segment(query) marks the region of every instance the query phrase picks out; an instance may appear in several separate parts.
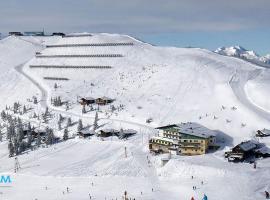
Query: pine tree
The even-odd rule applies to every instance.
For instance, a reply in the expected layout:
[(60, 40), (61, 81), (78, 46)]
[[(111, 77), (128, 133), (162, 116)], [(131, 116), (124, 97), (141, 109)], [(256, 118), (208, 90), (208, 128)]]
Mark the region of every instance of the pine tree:
[(37, 116), (35, 112), (34, 111), (33, 118), (37, 118)]
[(33, 103), (36, 104), (38, 103), (37, 99), (38, 98), (34, 96), (33, 99)]
[(6, 121), (7, 117), (7, 115), (5, 111), (2, 111), (1, 113), (1, 117), (3, 121)]
[(39, 147), (41, 144), (41, 137), (39, 132), (36, 139), (36, 145)]
[(46, 131), (46, 144), (49, 145), (53, 144), (54, 142), (55, 136), (54, 138), (53, 130), (48, 128), (47, 126)]
[(61, 121), (61, 123), (64, 119), (64, 118), (60, 113), (59, 116), (59, 121)]
[(27, 127), (28, 131), (31, 131), (32, 127), (31, 129), (31, 123), (29, 121)]
[(98, 127), (98, 113), (96, 112), (94, 121), (93, 126), (93, 130), (96, 130)]
[(68, 130), (69, 129), (65, 128), (63, 138), (63, 140), (67, 140), (68, 138)]
[(67, 127), (70, 127), (72, 123), (70, 116), (67, 121)]
[(30, 147), (31, 147), (32, 141), (33, 141), (32, 132), (28, 132), (27, 139), (27, 146)]
[(18, 110), (19, 106), (17, 102), (15, 102), (13, 106), (14, 115), (15, 114), (19, 111)]
[(15, 156), (14, 155), (15, 152), (13, 143), (12, 143), (10, 139), (8, 146), (9, 152), (9, 157)]
[(14, 151), (17, 156), (19, 154), (18, 149), (19, 151), (19, 145), (17, 140), (15, 138), (14, 142), (13, 146), (14, 144)]
[(24, 115), (27, 111), (25, 104), (23, 107), (23, 113)]
[(78, 124), (77, 131), (81, 131), (83, 128), (82, 120), (80, 119), (79, 118)]
[(58, 130), (60, 131), (62, 129), (61, 125), (61, 121), (59, 119), (58, 124)]

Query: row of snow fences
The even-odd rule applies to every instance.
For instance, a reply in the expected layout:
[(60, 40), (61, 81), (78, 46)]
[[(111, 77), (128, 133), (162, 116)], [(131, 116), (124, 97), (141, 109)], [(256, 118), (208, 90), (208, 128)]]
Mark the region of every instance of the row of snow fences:
[(36, 58), (64, 58), (62, 57), (66, 58), (70, 58), (85, 57), (123, 57), (123, 55), (119, 54), (100, 54), (84, 55), (42, 55), (38, 54), (37, 53)]
[(94, 46), (131, 46), (135, 44), (131, 42), (127, 43), (100, 43), (84, 44), (62, 44), (56, 45), (58, 44), (52, 45), (46, 45), (46, 48), (64, 47), (79, 47)]
[(28, 67), (33, 68), (44, 68), (48, 69), (51, 68), (66, 69), (109, 69), (113, 67), (111, 66), (69, 66), (53, 65), (31, 65)]
[(64, 81), (68, 81), (69, 79), (68, 78), (54, 77), (42, 77), (46, 80), (55, 80)]

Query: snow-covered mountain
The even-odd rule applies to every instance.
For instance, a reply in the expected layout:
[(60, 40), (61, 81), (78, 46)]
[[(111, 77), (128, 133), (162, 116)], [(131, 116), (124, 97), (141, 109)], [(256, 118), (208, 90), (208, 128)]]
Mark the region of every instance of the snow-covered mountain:
[(234, 46), (230, 47), (221, 47), (215, 50), (214, 52), (219, 54), (222, 55), (230, 56), (239, 58), (247, 60), (252, 62), (253, 61), (257, 64), (270, 64), (270, 55), (263, 56), (259, 56), (255, 51), (249, 50), (246, 49), (240, 46)]
[[(47, 106), (55, 117), (61, 115), (72, 118), (73, 123), (80, 118), (86, 126), (91, 126), (96, 111), (82, 114), (82, 108), (78, 101), (78, 97), (98, 97), (105, 96), (115, 99), (114, 104), (117, 109), (120, 104), (125, 108), (109, 112), (110, 106), (100, 107), (98, 124), (105, 128), (131, 128), (137, 130), (138, 134), (132, 138), (124, 141), (112, 137), (103, 141), (98, 138), (84, 139), (74, 138), (49, 147), (26, 152), (18, 157), (22, 168), (17, 174), (13, 174), (14, 160), (8, 157), (7, 141), (0, 142), (0, 173), (11, 174), (15, 181), (12, 189), (4, 192), (3, 198), (11, 200), (20, 199), (80, 199), (89, 199), (89, 194), (96, 199), (120, 199), (124, 191), (136, 199), (175, 200), (180, 198), (189, 200), (192, 196), (200, 200), (205, 192), (210, 199), (262, 199), (265, 190), (270, 190), (269, 180), (270, 168), (269, 159), (260, 160), (256, 170), (248, 163), (235, 164), (228, 163), (224, 156), (224, 152), (234, 145), (242, 141), (253, 138), (257, 129), (270, 127), (270, 99), (270, 70), (239, 59), (220, 55), (204, 49), (192, 48), (155, 47), (126, 35), (110, 34), (78, 34), (68, 37), (9, 37), (0, 41), (0, 96), (0, 108), (4, 109), (6, 105), (11, 105), (16, 101), (31, 105), (33, 109), (19, 117), (40, 124), (36, 119), (31, 118), (33, 112), (40, 114)], [(148, 138), (157, 133), (153, 130), (156, 126), (182, 122), (194, 121), (218, 132), (222, 146), (217, 152), (195, 157), (175, 156), (164, 166), (160, 165), (161, 156), (154, 156), (148, 153)], [(245, 54), (247, 58), (256, 58), (256, 54), (239, 47), (223, 52), (238, 57)], [(63, 106), (55, 107), (50, 104), (51, 97), (61, 96), (63, 100), (70, 103), (69, 109)], [(46, 124), (56, 130), (56, 134), (62, 136), (63, 131), (58, 131), (57, 119)], [(39, 102), (36, 106), (29, 100), (34, 96), (38, 97)], [(262, 138), (261, 142), (270, 145), (269, 138)], [(148, 118), (154, 119), (150, 125), (145, 122)], [(69, 130), (70, 134), (76, 131), (76, 127)], [(70, 188), (71, 192), (66, 194), (66, 187)], [(195, 185), (199, 189), (195, 191), (191, 187)]]
[(267, 56), (263, 56), (259, 58), (261, 62), (268, 64), (270, 64), (270, 54), (265, 55)]

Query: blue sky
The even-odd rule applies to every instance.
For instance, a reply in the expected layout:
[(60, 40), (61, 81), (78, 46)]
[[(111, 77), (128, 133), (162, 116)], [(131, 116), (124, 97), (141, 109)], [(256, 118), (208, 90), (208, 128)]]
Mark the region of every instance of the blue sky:
[(41, 30), (45, 27), (45, 31), (51, 32), (55, 31), (74, 32), (84, 31), (93, 32), (123, 33), (138, 37), (147, 42), (159, 45), (168, 46), (191, 46), (207, 48), (212, 50), (221, 46), (240, 45), (248, 49), (253, 49), (260, 54), (270, 53), (270, 29), (269, 25), (270, 13), (270, 0), (9, 0), (1, 2), (0, 13), (0, 32), (5, 33), (12, 31)]

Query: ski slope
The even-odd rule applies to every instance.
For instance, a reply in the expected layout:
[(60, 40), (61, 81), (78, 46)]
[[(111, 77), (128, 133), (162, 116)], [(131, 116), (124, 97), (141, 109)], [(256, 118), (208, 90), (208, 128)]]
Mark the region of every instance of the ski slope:
[[(0, 80), (1, 108), (18, 101), (27, 103), (27, 99), (37, 95), (40, 102), (34, 109), (41, 110), (48, 106), (56, 115), (60, 113), (64, 116), (70, 116), (74, 121), (82, 117), (84, 124), (92, 124), (95, 111), (81, 115), (81, 108), (77, 101), (78, 96), (102, 97), (107, 96), (115, 99), (114, 105), (124, 104), (124, 109), (109, 116), (105, 114), (108, 106), (103, 107), (99, 115), (101, 124), (109, 128), (132, 128), (138, 131), (137, 135), (126, 141), (110, 138), (103, 141), (95, 137), (88, 140), (76, 138), (49, 147), (31, 151), (18, 157), (22, 168), (17, 174), (13, 174), (14, 160), (8, 157), (7, 142), (0, 143), (0, 174), (10, 174), (15, 181), (11, 188), (4, 189), (0, 188), (0, 197), (7, 200), (19, 199), (89, 199), (89, 193), (96, 199), (120, 199), (126, 189), (132, 198), (161, 200), (166, 199), (189, 199), (193, 196), (200, 200), (205, 192), (210, 199), (263, 199), (263, 192), (270, 189), (269, 181), (270, 163), (268, 159), (258, 161), (258, 167), (255, 171), (250, 164), (245, 163), (236, 165), (227, 162), (223, 157), (224, 152), (237, 143), (254, 137), (255, 130), (263, 128), (269, 128), (270, 108), (268, 97), (270, 74), (269, 69), (257, 66), (239, 59), (222, 56), (204, 49), (188, 48), (156, 47), (125, 35), (111, 34), (104, 34), (80, 37), (9, 37), (0, 41), (0, 67), (2, 71)], [(148, 138), (157, 133), (152, 127), (193, 120), (219, 132), (219, 139), (225, 141), (220, 150), (203, 156), (185, 157), (180, 156), (174, 157), (163, 167), (160, 162), (161, 156), (153, 156), (148, 153)], [(53, 107), (50, 103), (50, 98), (59, 95), (72, 104), (68, 111), (63, 107)], [(47, 56), (63, 55), (108, 55), (119, 54), (123, 57), (35, 57), (35, 51)], [(83, 44), (103, 44), (106, 43), (130, 43), (134, 45), (104, 46), (79, 46)], [(57, 81), (45, 80), (44, 77), (57, 77), (68, 78), (68, 81)], [(75, 66), (112, 66), (108, 69), (95, 68), (83, 69)], [(75, 45), (79, 45), (75, 47), (60, 47), (46, 48), (46, 45)], [(60, 69), (52, 66), (73, 66), (69, 69)], [(34, 65), (39, 66), (51, 66), (50, 68), (30, 68)], [(145, 124), (146, 118), (153, 118), (153, 123)], [(267, 138), (261, 141), (269, 146), (270, 142)], [(127, 158), (123, 152), (127, 146)], [(53, 89), (56, 82), (60, 88)], [(66, 187), (70, 188), (71, 192), (67, 194)], [(197, 186), (197, 190), (193, 191), (192, 186)], [(74, 133), (77, 127), (73, 127)], [(237, 110), (231, 108), (236, 106)]]

